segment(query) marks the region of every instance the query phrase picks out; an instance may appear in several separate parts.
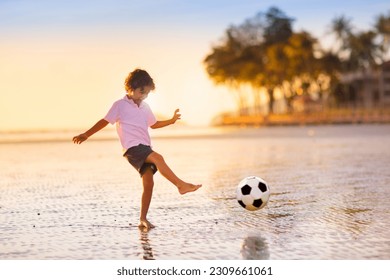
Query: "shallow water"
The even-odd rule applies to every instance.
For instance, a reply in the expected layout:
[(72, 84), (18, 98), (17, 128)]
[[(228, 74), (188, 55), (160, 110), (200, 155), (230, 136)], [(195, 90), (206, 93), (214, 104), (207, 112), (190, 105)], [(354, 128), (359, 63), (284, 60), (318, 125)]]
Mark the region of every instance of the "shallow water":
[[(140, 232), (137, 227), (141, 190), (141, 182), (138, 175), (122, 156), (118, 141), (90, 141), (78, 146), (70, 142), (53, 142), (0, 144), (0, 259), (390, 259), (390, 150), (390, 125), (361, 125), (355, 126), (276, 127), (231, 131), (223, 134), (198, 137), (170, 137), (153, 139), (154, 149), (163, 155), (173, 170), (186, 181), (204, 184), (197, 192), (180, 196), (173, 186), (158, 173), (155, 177), (155, 188), (148, 219), (157, 226), (148, 232)], [(242, 178), (251, 175), (260, 176), (268, 182), (272, 193), (268, 205), (259, 211), (251, 212), (244, 210), (235, 200), (235, 187)]]

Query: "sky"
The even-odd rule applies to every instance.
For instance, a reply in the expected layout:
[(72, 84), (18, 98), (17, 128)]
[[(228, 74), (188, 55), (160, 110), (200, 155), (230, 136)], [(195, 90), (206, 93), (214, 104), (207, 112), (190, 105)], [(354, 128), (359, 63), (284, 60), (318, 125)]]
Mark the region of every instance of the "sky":
[(218, 113), (235, 109), (234, 97), (228, 89), (214, 85), (207, 75), (202, 60), (211, 52), (212, 46), (219, 43), (228, 27), (233, 24), (240, 24), (246, 19), (273, 6), (277, 7), (294, 19), (293, 27), (294, 31), (307, 30), (325, 46), (332, 46), (332, 39), (328, 32), (331, 20), (337, 16), (344, 15), (351, 19), (357, 31), (371, 29), (377, 15), (390, 13), (390, 3), (386, 0), (345, 0), (341, 1), (299, 0), (272, 1), (248, 0), (142, 0), (0, 0), (0, 131), (81, 129), (86, 130), (106, 114), (112, 103), (125, 95), (123, 84), (127, 74), (136, 68), (146, 69), (156, 82), (156, 89), (146, 100), (159, 119), (170, 118), (177, 107), (181, 110), (183, 123), (191, 125), (207, 125)]

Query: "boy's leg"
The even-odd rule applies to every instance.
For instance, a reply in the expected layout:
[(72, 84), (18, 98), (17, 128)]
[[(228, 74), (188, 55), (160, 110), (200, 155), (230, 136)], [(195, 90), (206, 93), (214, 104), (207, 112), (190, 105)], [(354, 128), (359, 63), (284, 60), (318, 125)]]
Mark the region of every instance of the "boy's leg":
[(185, 194), (185, 193), (194, 191), (201, 187), (201, 185), (196, 185), (184, 182), (184, 181), (177, 177), (174, 173), (165, 162), (164, 158), (159, 154), (155, 152), (153, 152), (146, 158), (145, 162), (152, 163), (154, 163), (157, 167), (157, 168), (163, 176), (176, 186), (181, 194)]
[(142, 177), (143, 187), (142, 199), (141, 204), (140, 215), (140, 219), (139, 228), (144, 227), (148, 229), (154, 227), (147, 219), (147, 215), (151, 200), (154, 186), (153, 173), (152, 169), (148, 168), (145, 172)]

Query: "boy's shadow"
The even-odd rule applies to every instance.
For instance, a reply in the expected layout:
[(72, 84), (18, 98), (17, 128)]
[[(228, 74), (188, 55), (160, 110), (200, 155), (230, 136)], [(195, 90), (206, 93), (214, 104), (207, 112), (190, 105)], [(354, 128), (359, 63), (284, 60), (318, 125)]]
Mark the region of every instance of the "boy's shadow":
[(152, 246), (151, 248), (149, 237), (148, 239), (148, 234), (150, 229), (142, 228), (139, 229), (141, 246), (143, 250), (143, 259), (146, 260), (155, 260), (153, 253)]

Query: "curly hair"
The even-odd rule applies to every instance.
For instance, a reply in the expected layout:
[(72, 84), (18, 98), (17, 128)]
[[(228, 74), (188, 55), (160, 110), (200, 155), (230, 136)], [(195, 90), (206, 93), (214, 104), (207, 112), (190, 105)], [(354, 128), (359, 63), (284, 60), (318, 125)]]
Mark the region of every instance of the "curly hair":
[(126, 92), (129, 92), (138, 88), (142, 88), (146, 86), (150, 86), (153, 90), (155, 89), (155, 85), (153, 80), (149, 74), (144, 70), (140, 69), (135, 69), (134, 71), (130, 72), (126, 79), (124, 84)]

